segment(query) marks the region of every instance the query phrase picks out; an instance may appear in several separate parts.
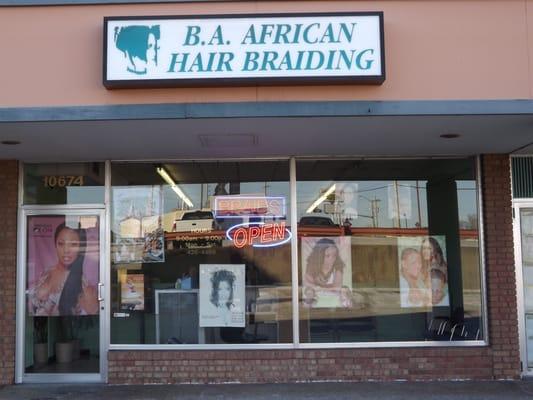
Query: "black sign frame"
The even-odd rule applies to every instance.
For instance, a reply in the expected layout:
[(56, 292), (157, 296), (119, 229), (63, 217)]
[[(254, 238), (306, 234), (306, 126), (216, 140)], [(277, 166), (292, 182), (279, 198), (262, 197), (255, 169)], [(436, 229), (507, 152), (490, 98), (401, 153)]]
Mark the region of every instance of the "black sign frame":
[[(385, 65), (384, 20), (384, 13), (380, 11), (369, 11), (367, 12), (343, 12), (321, 13), (279, 13), (257, 14), (229, 14), (207, 15), (188, 15), (124, 16), (104, 17), (103, 54), (103, 85), (108, 89), (131, 88), (173, 88), (247, 86), (286, 86), (360, 84), (365, 85), (382, 85), (386, 78)], [(340, 16), (377, 16), (379, 20), (379, 31), (381, 66), (380, 75), (353, 76), (347, 75), (340, 76), (294, 77), (254, 77), (224, 78), (186, 78), (113, 80), (107, 78), (107, 56), (108, 22), (113, 21), (134, 20), (160, 20), (183, 19), (214, 19), (265, 18), (314, 17)]]

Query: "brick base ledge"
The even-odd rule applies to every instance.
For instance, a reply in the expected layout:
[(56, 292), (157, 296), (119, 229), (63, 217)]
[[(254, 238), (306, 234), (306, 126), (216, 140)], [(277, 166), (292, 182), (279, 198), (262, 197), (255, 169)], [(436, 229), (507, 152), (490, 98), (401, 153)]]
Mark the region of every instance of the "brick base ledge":
[(374, 380), (385, 381), (400, 380), (505, 379), (519, 379), (517, 371), (508, 370), (508, 374), (494, 376), (492, 349), (485, 348), (407, 349), (346, 349), (324, 350), (266, 350), (230, 351), (109, 351), (109, 382), (115, 384), (143, 384), (208, 383), (226, 383), (230, 382), (251, 383), (313, 381), (357, 381)]

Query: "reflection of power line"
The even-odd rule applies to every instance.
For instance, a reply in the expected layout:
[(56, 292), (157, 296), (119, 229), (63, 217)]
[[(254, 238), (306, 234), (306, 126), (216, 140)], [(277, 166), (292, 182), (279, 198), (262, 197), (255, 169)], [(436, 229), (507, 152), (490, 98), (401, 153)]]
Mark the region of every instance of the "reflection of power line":
[[(417, 186), (415, 186), (407, 184), (403, 184), (399, 183), (398, 186), (412, 188), (416, 188)], [(477, 189), (475, 188), (458, 188), (455, 190), (469, 190), (474, 191)], [(424, 188), (425, 190), (425, 186), (420, 186), (420, 185), (417, 187), (421, 188)]]
[(374, 191), (383, 189), (387, 189), (388, 187), (388, 185), (384, 186), (382, 186), (374, 188), (366, 189), (362, 190), (358, 190), (358, 193), (361, 193)]

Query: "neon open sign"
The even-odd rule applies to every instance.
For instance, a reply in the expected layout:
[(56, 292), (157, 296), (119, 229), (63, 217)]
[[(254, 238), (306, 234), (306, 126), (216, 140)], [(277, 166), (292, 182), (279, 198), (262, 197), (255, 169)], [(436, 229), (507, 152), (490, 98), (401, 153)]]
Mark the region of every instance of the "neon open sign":
[(237, 248), (242, 248), (246, 246), (261, 247), (272, 247), (281, 245), (290, 241), (292, 234), (286, 227), (285, 222), (277, 223), (253, 222), (255, 223), (246, 223), (234, 225), (226, 231), (226, 237), (233, 242)]

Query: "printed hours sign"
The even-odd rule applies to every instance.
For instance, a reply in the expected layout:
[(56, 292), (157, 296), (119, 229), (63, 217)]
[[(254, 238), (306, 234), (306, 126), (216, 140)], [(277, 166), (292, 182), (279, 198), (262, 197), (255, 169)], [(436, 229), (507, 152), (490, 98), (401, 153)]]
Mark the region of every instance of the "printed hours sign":
[(165, 17), (105, 17), (104, 22), (104, 85), (108, 88), (145, 87), (213, 86), (226, 85), (337, 83), (358, 83), (381, 84), (385, 79), (383, 36), (383, 12), (378, 12), (360, 13), (253, 15)]

